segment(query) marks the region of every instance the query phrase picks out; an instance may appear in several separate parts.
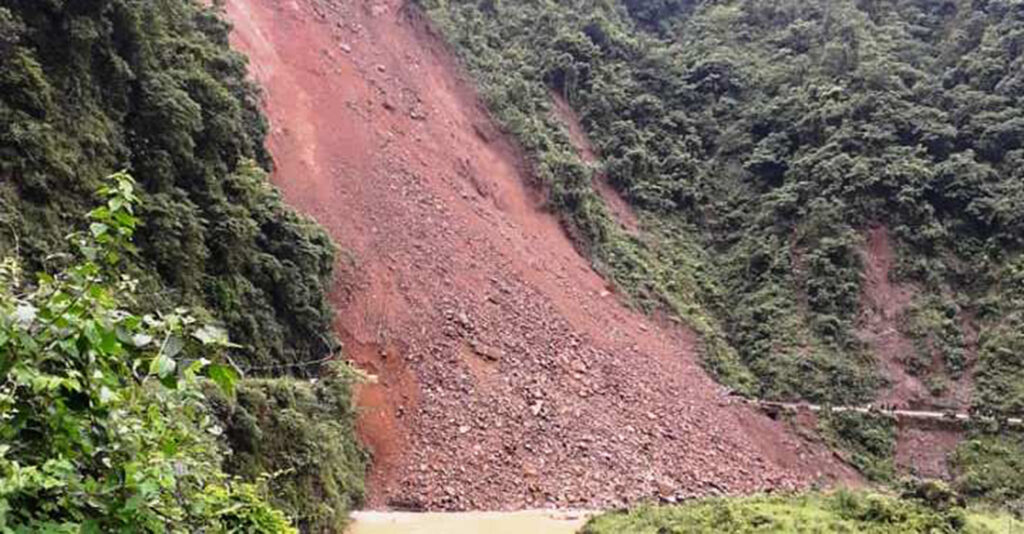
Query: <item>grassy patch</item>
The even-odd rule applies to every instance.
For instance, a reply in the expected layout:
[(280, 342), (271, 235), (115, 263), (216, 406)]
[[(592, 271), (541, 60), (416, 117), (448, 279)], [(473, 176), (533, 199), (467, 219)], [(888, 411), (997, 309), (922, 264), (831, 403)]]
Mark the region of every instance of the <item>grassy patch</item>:
[(583, 529), (583, 534), (693, 534), (729, 532), (734, 533), (809, 533), (924, 534), (960, 532), (974, 534), (1006, 532), (1006, 527), (1024, 528), (1024, 524), (1004, 516), (965, 509), (954, 505), (933, 507), (915, 499), (901, 499), (881, 494), (838, 492), (833, 494), (813, 494), (798, 496), (768, 496), (732, 499), (709, 499), (674, 507), (642, 507), (631, 511), (606, 514), (592, 519)]

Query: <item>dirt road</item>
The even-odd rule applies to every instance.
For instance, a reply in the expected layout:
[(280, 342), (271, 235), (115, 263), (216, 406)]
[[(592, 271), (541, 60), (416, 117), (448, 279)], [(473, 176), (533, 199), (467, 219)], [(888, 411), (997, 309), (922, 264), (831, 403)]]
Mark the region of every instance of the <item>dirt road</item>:
[[(985, 416), (978, 416), (965, 412), (934, 411), (924, 410), (894, 409), (882, 409), (870, 406), (826, 406), (804, 403), (789, 403), (769, 401), (749, 401), (750, 404), (769, 409), (778, 409), (795, 411), (806, 410), (816, 413), (826, 411), (838, 413), (850, 412), (854, 413), (887, 415), (896, 419), (927, 421), (945, 421), (957, 423), (982, 422), (995, 422), (996, 418)], [(1024, 418), (1015, 417), (1001, 419), (1007, 426), (1024, 426)]]
[(251, 57), (253, 75), (266, 89), (265, 105), (273, 131), (268, 143), (278, 165), (273, 177), (291, 203), (323, 224), (343, 249), (334, 301), (339, 309), (336, 324), (350, 358), (380, 379), (359, 391), (361, 437), (374, 453), (369, 507), (437, 510), (514, 509), (557, 506), (596, 509), (649, 498), (672, 498), (802, 487), (820, 478), (857, 478), (826, 451), (806, 444), (755, 410), (727, 398), (699, 367), (696, 338), (683, 328), (660, 325), (626, 307), (573, 246), (556, 218), (543, 210), (519, 151), (500, 134), (443, 46), (419, 15), (399, 1), (227, 0), (228, 12), (236, 27), (232, 43)]

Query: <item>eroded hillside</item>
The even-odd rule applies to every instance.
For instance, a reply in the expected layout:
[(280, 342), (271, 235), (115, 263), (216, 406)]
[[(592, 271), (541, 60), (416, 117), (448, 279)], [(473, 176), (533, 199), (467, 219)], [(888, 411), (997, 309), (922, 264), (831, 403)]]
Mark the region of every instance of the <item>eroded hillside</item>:
[(576, 249), (556, 217), (543, 209), (544, 199), (518, 148), (501, 134), (429, 25), (403, 2), (229, 0), (235, 45), (251, 57), (252, 71), (265, 90), (265, 106), (271, 122), (270, 149), (277, 164), (273, 177), (288, 201), (323, 224), (344, 249), (338, 270), (354, 274), (335, 290), (336, 324), (349, 356), (378, 380), (362, 387), (362, 436), (374, 452), (370, 506), (434, 509), (511, 508), (547, 505), (601, 507), (635, 500), (804, 487), (821, 478), (856, 477), (824, 451), (787, 434), (779, 424), (734, 402), (701, 370), (696, 336), (673, 321), (655, 321), (628, 308)]

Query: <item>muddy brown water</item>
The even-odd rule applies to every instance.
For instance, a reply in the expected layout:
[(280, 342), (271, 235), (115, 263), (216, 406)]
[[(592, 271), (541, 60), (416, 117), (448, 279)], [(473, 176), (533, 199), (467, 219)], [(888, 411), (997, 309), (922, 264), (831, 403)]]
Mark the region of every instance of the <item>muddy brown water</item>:
[(346, 534), (533, 534), (574, 534), (583, 526), (589, 514), (581, 512), (547, 511), (442, 513), (370, 512), (357, 512), (353, 514), (353, 522)]

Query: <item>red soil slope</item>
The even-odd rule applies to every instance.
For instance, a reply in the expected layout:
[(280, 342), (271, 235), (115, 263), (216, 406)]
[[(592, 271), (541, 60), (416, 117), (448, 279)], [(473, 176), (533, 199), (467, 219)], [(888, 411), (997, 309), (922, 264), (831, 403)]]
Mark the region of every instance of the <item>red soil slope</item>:
[[(937, 397), (933, 396), (921, 379), (907, 372), (904, 360), (915, 352), (914, 342), (899, 330), (899, 325), (919, 289), (910, 284), (898, 283), (890, 280), (896, 258), (887, 228), (878, 226), (868, 230), (861, 255), (865, 268), (862, 300), (861, 337), (879, 360), (880, 370), (890, 385), (878, 394), (878, 402), (906, 409), (966, 409), (970, 404), (972, 385), (969, 372), (953, 383), (944, 395)], [(898, 431), (895, 462), (899, 468), (922, 476), (944, 478), (949, 476), (948, 458), (965, 434), (962, 430), (943, 428), (924, 428), (902, 425)], [(970, 353), (975, 351), (977, 332), (968, 324), (964, 324)], [(932, 366), (940, 373), (943, 365), (939, 356), (935, 355)], [(968, 365), (976, 358), (971, 354)]]
[(266, 90), (266, 109), (273, 125), (269, 143), (278, 165), (274, 178), (289, 202), (321, 222), (347, 251), (340, 262), (337, 327), (350, 358), (379, 378), (360, 392), (362, 437), (375, 454), (369, 506), (438, 509), (502, 509), (543, 506), (601, 507), (639, 499), (797, 487), (832, 473), (849, 473), (826, 453), (787, 435), (781, 425), (731, 402), (699, 368), (691, 333), (661, 326), (623, 306), (573, 247), (555, 217), (540, 211), (516, 148), (499, 134), (440, 42), (419, 15), (398, 0), (377, 3), (335, 0), (228, 0), (228, 14), (236, 25), (234, 44), (252, 58), (252, 72)]
[[(881, 371), (891, 384), (878, 395), (878, 402), (910, 409), (943, 409), (950, 408), (964, 410), (969, 407), (973, 386), (970, 372), (965, 372), (961, 378), (953, 382), (945, 393), (938, 397), (933, 396), (920, 378), (910, 375), (905, 366), (905, 359), (915, 353), (913, 341), (900, 331), (900, 324), (919, 290), (911, 284), (893, 282), (891, 276), (896, 258), (888, 231), (885, 227), (877, 226), (868, 230), (861, 256), (865, 266), (860, 334), (880, 361)], [(977, 330), (968, 320), (961, 325), (964, 330), (968, 349), (968, 370), (976, 358)], [(939, 354), (933, 354), (932, 371), (941, 374), (944, 365)]]
[(881, 371), (891, 384), (879, 394), (879, 402), (906, 408), (919, 406), (930, 395), (920, 379), (907, 373), (902, 360), (915, 351), (912, 341), (898, 330), (898, 322), (911, 303), (916, 290), (911, 286), (892, 282), (890, 276), (895, 259), (887, 230), (882, 227), (874, 227), (867, 232), (865, 248), (861, 252), (864, 268), (864, 288), (862, 298), (861, 336), (880, 360)]

